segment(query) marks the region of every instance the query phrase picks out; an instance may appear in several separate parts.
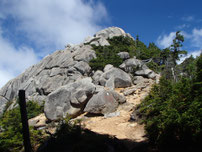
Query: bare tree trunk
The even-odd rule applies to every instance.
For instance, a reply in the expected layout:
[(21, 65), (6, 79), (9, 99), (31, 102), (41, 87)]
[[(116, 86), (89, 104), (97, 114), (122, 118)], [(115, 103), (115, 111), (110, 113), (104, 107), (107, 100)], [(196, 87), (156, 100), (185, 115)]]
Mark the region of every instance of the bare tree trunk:
[(174, 81), (176, 82), (176, 78), (174, 68), (172, 67), (171, 69)]

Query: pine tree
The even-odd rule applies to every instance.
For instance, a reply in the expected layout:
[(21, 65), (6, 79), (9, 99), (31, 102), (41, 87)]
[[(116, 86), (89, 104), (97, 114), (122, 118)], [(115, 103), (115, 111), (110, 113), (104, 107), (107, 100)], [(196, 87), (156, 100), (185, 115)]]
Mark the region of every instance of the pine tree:
[(181, 50), (182, 44), (184, 41), (184, 37), (181, 33), (180, 35), (180, 31), (177, 31), (176, 34), (175, 39), (174, 37), (173, 42), (171, 46), (163, 50), (162, 54), (161, 55), (163, 59), (164, 64), (165, 62), (165, 67), (164, 76), (169, 79), (174, 79), (172, 80), (177, 81), (176, 70), (177, 61), (180, 60), (180, 56), (183, 55), (187, 54), (187, 51), (183, 50)]
[(184, 37), (181, 33), (180, 35), (180, 31), (178, 31), (176, 33), (176, 37), (173, 39), (173, 43), (170, 47), (171, 52), (171, 56), (173, 60), (173, 62), (175, 65), (176, 67), (177, 62), (180, 58), (180, 54), (181, 55), (187, 54), (187, 51), (179, 49), (183, 46), (182, 44), (184, 41)]

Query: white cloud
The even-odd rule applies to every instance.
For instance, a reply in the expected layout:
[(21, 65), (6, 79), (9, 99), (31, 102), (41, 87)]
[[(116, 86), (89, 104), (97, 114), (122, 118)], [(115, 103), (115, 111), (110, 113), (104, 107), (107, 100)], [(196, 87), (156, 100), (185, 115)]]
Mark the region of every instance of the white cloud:
[(192, 55), (195, 59), (198, 55), (199, 57), (202, 52), (202, 50), (197, 50), (195, 51), (190, 52), (185, 56), (181, 57), (179, 61), (177, 62), (178, 64), (182, 63), (185, 59), (190, 57)]
[(187, 28), (191, 27), (190, 26), (189, 24), (183, 24), (176, 27), (176, 28), (181, 30)]
[(92, 1), (76, 0), (14, 0), (10, 1), (3, 1), (1, 10), (7, 15), (12, 15), (18, 22), (18, 30), (26, 32), (28, 38), (29, 38), (36, 43), (41, 46), (46, 46), (51, 44), (55, 46), (56, 48), (60, 47), (64, 47), (65, 43), (78, 43), (82, 41), (86, 36), (94, 34), (97, 31), (101, 29), (101, 28), (98, 24), (106, 18), (107, 12), (104, 6), (100, 3), (96, 3)]
[(191, 46), (194, 47), (199, 48), (197, 49), (202, 49), (202, 28), (196, 29), (198, 28), (194, 28), (191, 33), (188, 33), (184, 31), (182, 33), (187, 40), (191, 42)]
[(192, 45), (201, 49), (202, 49), (202, 28), (200, 29), (195, 29), (197, 28), (193, 29), (192, 34), (192, 40), (193, 44)]
[(5, 85), (10, 79), (14, 78), (14, 75), (13, 75), (4, 69), (1, 69), (0, 67), (0, 88), (4, 86), (2, 85)]
[[(192, 30), (193, 31), (189, 33), (185, 31), (181, 31), (181, 33), (184, 37), (186, 40), (187, 41), (191, 42), (191, 46), (194, 47), (199, 48), (197, 49), (202, 49), (202, 28), (199, 29), (195, 28)], [(157, 45), (162, 48), (164, 48), (168, 47), (172, 44), (173, 40), (175, 37), (175, 32), (170, 32), (168, 35), (164, 34), (165, 35), (160, 35), (157, 39)]]
[(181, 18), (184, 22), (185, 21), (190, 22), (195, 20), (194, 16), (185, 16)]
[[(192, 55), (193, 55), (193, 57), (199, 56), (201, 52), (202, 48), (202, 28), (200, 29), (198, 29), (194, 28), (191, 33), (188, 33), (184, 31), (181, 32), (181, 34), (185, 37), (186, 41), (187, 41), (191, 42), (191, 46), (196, 48), (198, 50), (187, 52), (189, 53), (185, 56), (182, 56), (178, 62), (178, 64), (182, 63), (184, 60)], [(173, 40), (175, 37), (175, 32), (171, 32), (167, 35), (160, 35), (157, 40), (157, 45), (162, 48), (166, 48), (170, 46), (172, 44)]]
[(191, 34), (186, 32), (187, 31), (181, 31), (181, 33), (184, 37), (186, 39), (191, 39), (192, 37), (192, 35)]
[(202, 52), (202, 50), (196, 50), (198, 51), (193, 51), (189, 53), (188, 52), (188, 56), (192, 56), (191, 55), (195, 58), (195, 57), (200, 56), (200, 55)]
[(172, 44), (173, 40), (175, 37), (176, 33), (174, 32), (169, 33), (171, 34), (165, 35), (167, 34), (163, 35), (160, 35), (157, 40), (157, 45), (162, 48), (163, 48), (163, 49), (168, 47)]
[[(23, 37), (26, 37), (32, 45), (37, 46), (37, 53), (33, 51), (33, 46), (29, 46), (26, 42), (21, 42), (25, 45), (15, 46), (10, 40), (6, 39), (6, 32), (11, 30), (0, 26), (0, 88), (9, 80), (24, 71), (28, 67), (38, 61), (37, 55), (44, 56), (56, 49), (60, 49), (64, 47), (67, 43), (79, 43), (83, 41), (86, 36), (92, 35), (104, 27), (99, 26), (103, 21), (107, 20), (107, 11), (102, 3), (91, 0), (14, 0), (10, 1), (6, 0), (0, 0), (0, 15), (1, 23), (10, 19), (7, 17), (12, 17), (15, 21), (15, 27), (14, 31), (17, 33), (24, 33)], [(50, 50), (46, 51), (48, 47)], [(5, 31), (1, 31), (4, 29)]]
[(13, 78), (17, 75), (22, 72), (31, 65), (37, 62), (38, 61), (37, 57), (32, 49), (27, 47), (23, 46), (19, 48), (15, 48), (11, 42), (3, 37), (2, 35), (1, 28), (0, 30), (0, 70), (0, 87), (1, 87), (8, 81), (12, 78)]

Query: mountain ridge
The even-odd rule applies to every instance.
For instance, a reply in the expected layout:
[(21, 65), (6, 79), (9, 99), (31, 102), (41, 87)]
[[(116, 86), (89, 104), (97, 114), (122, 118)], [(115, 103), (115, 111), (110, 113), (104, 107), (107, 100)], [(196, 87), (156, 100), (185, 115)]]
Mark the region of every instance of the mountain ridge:
[[(8, 102), (17, 99), (18, 90), (23, 89), (26, 91), (27, 99), (36, 101), (41, 104), (47, 101), (47, 96), (58, 88), (67, 84), (75, 82), (77, 80), (87, 77), (96, 73), (96, 71), (92, 71), (89, 65), (89, 61), (96, 58), (96, 53), (93, 49), (92, 45), (99, 46), (106, 46), (110, 45), (108, 39), (119, 36), (128, 37), (133, 39), (130, 34), (126, 33), (123, 29), (116, 27), (110, 27), (96, 33), (93, 37), (89, 37), (84, 40), (84, 42), (77, 45), (67, 45), (64, 50), (59, 50), (45, 57), (38, 63), (32, 66), (27, 69), (21, 74), (15, 78), (11, 80), (4, 86), (0, 90), (0, 113), (3, 113)], [(132, 65), (140, 67), (139, 75), (147, 75), (152, 73), (154, 78), (156, 74), (150, 70), (139, 60), (135, 58), (132, 58), (123, 63), (121, 69), (125, 70)], [(108, 84), (108, 85), (121, 80), (120, 78), (114, 78), (109, 81), (109, 77), (105, 77), (103, 76), (98, 82), (101, 86), (105, 86), (105, 84), (108, 80)], [(112, 74), (112, 78), (116, 75)], [(125, 73), (123, 70), (121, 73)]]

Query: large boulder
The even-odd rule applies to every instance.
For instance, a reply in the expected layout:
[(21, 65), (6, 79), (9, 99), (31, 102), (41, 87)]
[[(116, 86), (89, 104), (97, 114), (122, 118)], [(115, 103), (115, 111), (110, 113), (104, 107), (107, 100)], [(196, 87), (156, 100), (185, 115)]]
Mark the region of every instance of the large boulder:
[(74, 65), (74, 68), (78, 71), (83, 75), (88, 75), (90, 72), (91, 68), (87, 62), (81, 61), (82, 62), (78, 62), (78, 63)]
[(105, 85), (107, 84), (109, 88), (109, 85), (114, 85), (111, 87), (118, 88), (123, 88), (131, 86), (132, 82), (131, 78), (130, 77), (127, 73), (120, 69), (116, 68), (112, 67), (114, 68), (111, 68), (103, 73), (100, 78), (100, 83), (101, 85)]
[(148, 85), (149, 87), (149, 83), (140, 83), (131, 87), (129, 87), (124, 90), (123, 89), (123, 94), (126, 96), (133, 94), (138, 90), (142, 90), (146, 88)]
[(46, 123), (47, 119), (44, 114), (44, 113), (41, 114), (35, 117), (28, 120), (29, 126), (33, 126), (33, 127), (38, 129), (46, 127), (47, 124)]
[(121, 103), (125, 102), (125, 98), (120, 95), (119, 95), (113, 91), (102, 90), (97, 94), (94, 95), (88, 102), (84, 110), (86, 112), (88, 112), (94, 114), (106, 114), (110, 113), (115, 112), (118, 106), (120, 102)]
[[(65, 81), (66, 77), (67, 76), (62, 75), (61, 77), (61, 75), (57, 75), (53, 77), (49, 77), (48, 75), (43, 75), (42, 77), (37, 80), (35, 80), (35, 87), (38, 93), (38, 90), (41, 94), (42, 95), (46, 95), (46, 96), (52, 92), (57, 88), (63, 85)], [(34, 92), (34, 90), (32, 94), (33, 96)], [(80, 76), (81, 78), (81, 73)]]
[(84, 44), (88, 45), (91, 44), (89, 45), (104, 46), (108, 46), (111, 44), (108, 41), (108, 39), (110, 39), (114, 37), (119, 36), (129, 37), (133, 39), (133, 38), (130, 34), (126, 33), (125, 32), (123, 29), (116, 27), (111, 27), (104, 29), (98, 32), (92, 37), (88, 37), (84, 40)]
[(103, 72), (104, 70), (104, 72), (108, 71), (114, 67), (113, 65), (109, 64), (107, 64), (104, 68)]
[(51, 120), (57, 120), (57, 119), (65, 117), (67, 113), (70, 113), (71, 115), (76, 113), (80, 111), (79, 110), (77, 107), (77, 109), (72, 107), (70, 101), (71, 93), (66, 87), (62, 87), (49, 94), (48, 99), (44, 106), (44, 111), (46, 115), (47, 118)]
[(140, 76), (146, 77), (152, 79), (154, 79), (156, 77), (156, 73), (153, 71), (149, 69), (142, 69), (144, 70), (139, 70), (135, 72), (135, 75)]
[(83, 45), (75, 51), (73, 52), (73, 56), (74, 60), (78, 61), (82, 61), (89, 62), (91, 60), (96, 58), (96, 56), (95, 52), (90, 45)]
[(101, 70), (97, 70), (93, 75), (92, 77), (93, 79), (93, 83), (95, 84), (99, 84), (99, 82), (100, 78), (103, 73)]
[(97, 37), (93, 36), (95, 37), (88, 37), (84, 40), (84, 44), (88, 45), (87, 44), (98, 46), (108, 46), (111, 44), (107, 41), (108, 40), (103, 37)]
[(141, 76), (152, 79), (155, 79), (157, 74), (153, 71), (148, 68), (144, 62), (138, 59), (135, 58), (137, 57), (132, 57), (134, 58), (131, 58), (123, 62), (119, 67), (124, 70), (124, 71), (129, 72), (136, 76)]
[(99, 45), (102, 46), (109, 46), (110, 44), (105, 38), (101, 37), (98, 41)]
[(105, 84), (105, 87), (109, 88), (113, 90), (115, 89), (115, 85), (114, 81), (115, 83), (115, 79), (116, 78), (112, 77), (108, 79)]
[(98, 85), (96, 85), (96, 89), (95, 93), (97, 93), (103, 90), (104, 90), (104, 86)]
[(119, 67), (125, 71), (128, 72), (132, 73), (136, 71), (136, 70), (143, 69), (148, 69), (148, 68), (141, 60), (137, 59), (135, 58), (137, 57), (132, 57), (134, 58), (131, 58), (123, 62)]
[(124, 30), (120, 28), (116, 27), (111, 27), (104, 29), (100, 31), (95, 34), (95, 37), (102, 37), (106, 39), (110, 38), (108, 39), (110, 39), (116, 36), (126, 36), (126, 34)]
[(48, 95), (48, 99), (44, 106), (44, 110), (46, 117), (50, 120), (58, 120), (58, 119), (66, 117), (68, 115), (74, 117), (81, 113), (83, 108), (86, 103), (92, 96), (95, 91), (95, 86), (92, 82), (92, 79), (90, 78), (85, 78), (72, 83), (70, 83), (66, 85), (59, 88)]
[(101, 46), (109, 46), (110, 44), (107, 39), (106, 39), (102, 37), (97, 37), (93, 38), (90, 39), (92, 39), (90, 42), (86, 42), (92, 44), (90, 45)]
[(120, 52), (117, 54), (121, 59), (125, 60), (130, 58), (130, 56), (128, 52)]
[(133, 79), (134, 79), (133, 83), (136, 85), (144, 83), (148, 83), (150, 80), (141, 76), (134, 76)]
[(116, 101), (120, 104), (122, 104), (126, 102), (126, 98), (118, 93), (112, 90), (108, 90), (109, 93), (112, 94)]

